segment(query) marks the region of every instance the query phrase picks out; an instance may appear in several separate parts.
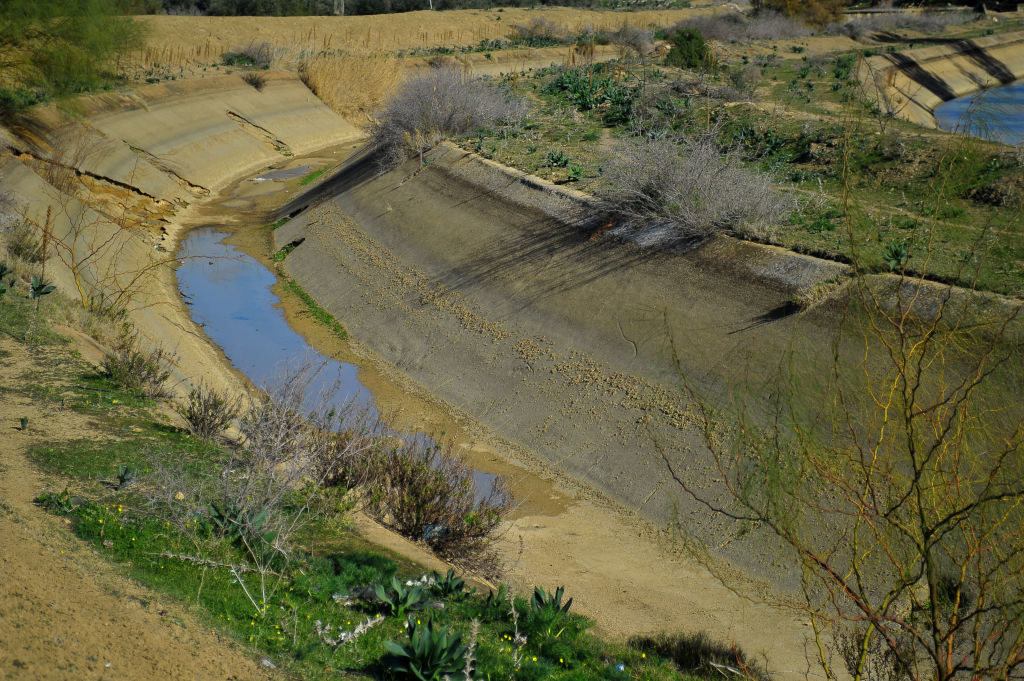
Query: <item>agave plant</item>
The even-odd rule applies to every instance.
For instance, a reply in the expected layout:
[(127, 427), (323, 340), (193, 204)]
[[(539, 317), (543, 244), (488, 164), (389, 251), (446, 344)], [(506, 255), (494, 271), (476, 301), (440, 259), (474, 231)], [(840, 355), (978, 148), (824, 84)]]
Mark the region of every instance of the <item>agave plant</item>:
[(906, 263), (909, 257), (909, 251), (906, 242), (896, 241), (892, 241), (887, 244), (882, 256), (884, 260), (889, 267), (890, 271), (894, 271), (903, 267)]
[(542, 640), (555, 639), (559, 638), (564, 631), (575, 626), (568, 618), (568, 613), (573, 601), (572, 597), (563, 604), (564, 586), (559, 586), (554, 593), (536, 587), (530, 602), (529, 611), (526, 615), (524, 627), (530, 638), (538, 637)]
[(554, 593), (549, 592), (538, 587), (536, 587), (530, 603), (530, 608), (532, 612), (542, 612), (556, 614), (564, 614), (568, 612), (573, 602), (571, 597), (563, 606), (562, 601), (564, 594), (564, 586), (559, 586)]
[(55, 290), (55, 286), (49, 284), (49, 283), (37, 276), (33, 276), (32, 279), (30, 289), (30, 298), (35, 299), (50, 294)]
[(133, 484), (137, 481), (137, 472), (135, 468), (127, 465), (122, 464), (118, 466), (117, 473), (118, 482), (115, 488), (117, 490), (121, 490)]
[(470, 591), (466, 586), (465, 582), (461, 577), (457, 576), (453, 569), (449, 569), (445, 575), (441, 575), (435, 572), (433, 575), (434, 581), (432, 588), (437, 595), (443, 598), (455, 600), (460, 600), (467, 595)]
[(371, 588), (390, 614), (399, 617), (404, 617), (408, 611), (415, 609), (423, 605), (426, 599), (422, 586), (407, 586), (401, 583), (396, 577), (392, 576), (389, 583), (374, 583)]
[(435, 628), (433, 621), (429, 619), (424, 627), (413, 620), (409, 620), (408, 625), (409, 642), (404, 644), (388, 641), (383, 644), (389, 654), (389, 667), (392, 674), (399, 679), (414, 679), (418, 681), (440, 681), (443, 677), (455, 674), (463, 669), (466, 663), (467, 646), (462, 643), (462, 635), (442, 628)]
[(488, 593), (481, 607), (481, 616), (487, 619), (496, 620), (503, 619), (508, 614), (509, 608), (509, 592), (506, 585), (500, 584), (497, 591), (492, 591)]

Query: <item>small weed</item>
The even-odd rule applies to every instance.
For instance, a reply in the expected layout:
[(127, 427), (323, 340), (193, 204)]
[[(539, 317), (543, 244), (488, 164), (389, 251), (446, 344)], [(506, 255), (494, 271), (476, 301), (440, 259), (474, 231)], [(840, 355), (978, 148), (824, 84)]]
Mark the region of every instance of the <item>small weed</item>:
[(66, 515), (75, 510), (76, 506), (80, 505), (81, 500), (72, 496), (68, 488), (66, 486), (63, 491), (58, 493), (53, 492), (41, 494), (34, 499), (34, 503), (40, 506), (49, 512), (59, 515)]

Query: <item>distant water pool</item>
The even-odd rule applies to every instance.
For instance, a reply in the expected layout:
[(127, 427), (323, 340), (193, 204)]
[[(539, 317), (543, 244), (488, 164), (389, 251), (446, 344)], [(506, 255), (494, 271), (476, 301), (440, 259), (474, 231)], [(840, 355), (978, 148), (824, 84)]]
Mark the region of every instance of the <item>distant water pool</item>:
[(962, 132), (976, 136), (1016, 146), (1024, 140), (1024, 80), (1006, 86), (994, 88), (943, 103), (935, 110), (934, 114), (939, 127), (944, 130)]

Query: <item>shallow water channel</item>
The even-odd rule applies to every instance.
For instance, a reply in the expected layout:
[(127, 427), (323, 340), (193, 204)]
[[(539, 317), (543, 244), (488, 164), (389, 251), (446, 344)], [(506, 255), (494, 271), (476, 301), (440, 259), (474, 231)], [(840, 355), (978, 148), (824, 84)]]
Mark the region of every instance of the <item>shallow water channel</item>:
[(1024, 138), (1024, 81), (1000, 87), (990, 89), (943, 103), (935, 109), (934, 114), (939, 128), (948, 131), (964, 132), (975, 136), (1018, 146)]
[[(194, 229), (185, 238), (177, 255), (183, 262), (177, 269), (179, 290), (189, 308), (191, 317), (222, 350), (234, 367), (242, 372), (257, 386), (265, 386), (298, 362), (309, 362), (321, 368), (309, 385), (310, 398), (330, 392), (337, 404), (354, 399), (374, 417), (377, 413), (373, 396), (358, 378), (359, 367), (350, 363), (337, 361), (320, 353), (287, 324), (279, 297), (270, 289), (277, 281), (274, 274), (260, 262), (224, 240), (230, 235), (213, 227)], [(495, 475), (474, 469), (473, 475), (478, 499), (490, 491)], [(402, 439), (425, 435), (391, 432)]]

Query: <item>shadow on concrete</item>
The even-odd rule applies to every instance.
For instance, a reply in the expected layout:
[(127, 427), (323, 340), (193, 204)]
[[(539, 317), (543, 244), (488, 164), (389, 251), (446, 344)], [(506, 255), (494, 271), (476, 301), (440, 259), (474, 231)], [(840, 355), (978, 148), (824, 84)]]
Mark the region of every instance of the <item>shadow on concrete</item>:
[(278, 212), (277, 217), (294, 216), (310, 207), (371, 180), (380, 174), (380, 167), (376, 156), (370, 148), (364, 147), (349, 158), (342, 166), (318, 185), (310, 190), (302, 193), (284, 205)]
[(781, 305), (751, 319), (746, 326), (730, 331), (728, 335), (732, 335), (755, 329), (764, 325), (787, 318), (800, 312), (802, 308), (797, 304), (791, 301), (787, 301)]
[[(945, 101), (953, 100), (958, 96), (946, 81), (927, 70), (910, 55), (903, 53), (890, 53), (883, 56), (903, 74)], [(1002, 62), (995, 58), (973, 40), (961, 41), (951, 41), (956, 47), (955, 56), (965, 57), (1001, 84), (1005, 85), (1016, 81), (1017, 79), (1011, 70)]]
[(522, 310), (545, 298), (585, 286), (619, 271), (626, 270), (652, 258), (652, 253), (614, 238), (598, 236), (608, 216), (595, 215), (569, 227), (547, 217), (528, 224), (521, 235), (505, 241), (495, 250), (486, 254), (478, 254), (454, 267), (438, 278), (447, 287), (462, 289), (488, 285), (491, 281), (514, 280), (524, 283), (516, 292), (515, 309)]

